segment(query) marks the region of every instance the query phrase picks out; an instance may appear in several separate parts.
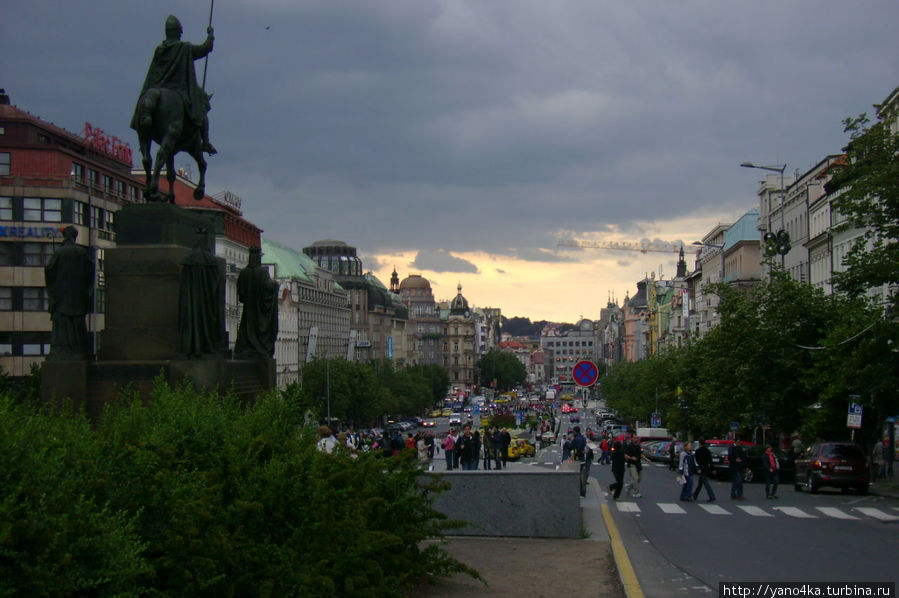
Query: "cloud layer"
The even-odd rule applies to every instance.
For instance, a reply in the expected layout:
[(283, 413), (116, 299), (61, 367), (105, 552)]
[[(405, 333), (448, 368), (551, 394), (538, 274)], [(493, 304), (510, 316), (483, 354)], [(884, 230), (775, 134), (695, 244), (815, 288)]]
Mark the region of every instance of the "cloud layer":
[[(341, 238), (372, 258), (368, 265), (385, 281), (394, 265), (425, 273), (451, 297), (461, 273), (472, 304), (500, 306), (510, 315), (572, 319), (582, 312), (594, 318), (610, 294), (623, 295), (647, 271), (673, 272), (673, 257), (562, 250), (555, 245), (561, 238), (694, 240), (721, 221), (732, 221), (753, 207), (759, 174), (737, 167), (741, 162), (782, 163), (802, 171), (844, 146), (841, 119), (870, 109), (899, 83), (895, 57), (895, 23), (899, 21), (899, 5), (894, 0), (722, 3), (693, 1), (597, 2), (385, 0), (348, 2), (264, 0), (256, 3), (217, 3), (213, 20), (217, 40), (207, 66), (207, 88), (214, 91), (210, 137), (221, 153), (209, 160), (209, 189), (228, 189), (244, 198), (245, 215), (278, 242), (300, 248), (322, 238)], [(15, 104), (75, 132), (88, 120), (137, 146), (127, 125), (154, 46), (162, 40), (165, 16), (176, 13), (184, 27), (184, 38), (198, 44), (204, 38), (209, 6), (168, 1), (51, 0), (18, 4), (0, 23), (0, 54), (6, 57), (3, 83)], [(565, 277), (592, 297), (579, 307), (566, 294), (549, 305), (525, 302), (508, 309), (503, 302), (524, 294), (499, 287), (493, 276), (539, 289), (543, 270)], [(582, 259), (601, 269), (589, 282), (575, 278)]]

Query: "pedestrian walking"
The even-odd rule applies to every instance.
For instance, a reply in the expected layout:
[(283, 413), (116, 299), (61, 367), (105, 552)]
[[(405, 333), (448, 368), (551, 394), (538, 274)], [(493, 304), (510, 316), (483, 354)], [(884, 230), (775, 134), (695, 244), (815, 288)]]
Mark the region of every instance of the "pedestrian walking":
[(676, 452), (676, 442), (672, 440), (669, 444), (668, 450), (669, 454), (669, 460), (668, 462), (669, 470), (674, 471), (677, 469), (678, 464)]
[(615, 441), (612, 445), (610, 451), (610, 455), (611, 471), (616, 481), (609, 486), (609, 492), (613, 494), (613, 499), (617, 501), (620, 497), (621, 492), (624, 485), (625, 459), (623, 448), (620, 441)]
[(601, 455), (598, 463), (602, 465), (607, 465), (611, 463), (611, 444), (607, 438), (603, 438), (600, 444)]
[(642, 498), (639, 487), (642, 475), (642, 464), (643, 460), (650, 461), (645, 455), (641, 444), (637, 436), (633, 436), (630, 441), (624, 449), (627, 465), (629, 478), (629, 482), (626, 487), (631, 496), (635, 498)]
[(709, 480), (713, 468), (710, 448), (707, 447), (704, 439), (699, 439), (699, 447), (694, 453), (694, 459), (696, 464), (698, 477), (695, 489), (692, 496), (693, 500), (696, 501), (704, 486), (708, 495), (708, 502), (712, 502), (716, 500), (715, 495)]
[(683, 483), (681, 487), (680, 500), (689, 502), (693, 500), (692, 496), (693, 478), (696, 471), (696, 465), (692, 449), (692, 442), (687, 441), (684, 445), (680, 455), (678, 471), (683, 478)]
[(767, 444), (765, 451), (762, 457), (763, 467), (764, 465), (766, 498), (769, 499), (778, 499), (776, 494), (779, 481), (778, 473), (779, 467), (779, 463), (771, 444)]
[(503, 467), (502, 458), (503, 434), (497, 426), (494, 426), (492, 430), (492, 440), (494, 448), (495, 469), (498, 470)]
[(731, 485), (730, 498), (736, 500), (744, 500), (743, 489), (743, 473), (746, 468), (746, 460), (740, 439), (736, 439), (733, 444), (728, 449), (728, 459), (732, 483)]
[(507, 465), (508, 455), (508, 450), (511, 443), (511, 435), (507, 428), (503, 428), (502, 433), (502, 465), (504, 469)]
[(442, 443), (442, 447), (444, 451), (446, 466), (446, 470), (449, 471), (453, 469), (453, 462), (455, 451), (454, 452), (455, 445), (455, 441), (452, 428), (450, 428), (447, 433)]
[(493, 437), (489, 430), (485, 429), (483, 440), (483, 448), (484, 470), (491, 470), (491, 463), (493, 459), (494, 446), (493, 441)]

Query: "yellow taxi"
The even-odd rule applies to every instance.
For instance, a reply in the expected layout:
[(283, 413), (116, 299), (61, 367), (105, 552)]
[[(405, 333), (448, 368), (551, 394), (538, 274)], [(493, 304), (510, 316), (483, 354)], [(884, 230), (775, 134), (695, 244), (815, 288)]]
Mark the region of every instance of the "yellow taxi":
[(452, 408), (448, 407), (447, 408), (443, 408), (441, 411), (441, 416), (443, 417), (447, 417), (452, 416), (453, 412)]
[(429, 417), (438, 417), (442, 416), (443, 409), (435, 409), (429, 412)]
[(508, 449), (508, 458), (512, 460), (516, 460), (523, 457), (534, 457), (536, 453), (535, 447), (523, 439), (512, 439)]

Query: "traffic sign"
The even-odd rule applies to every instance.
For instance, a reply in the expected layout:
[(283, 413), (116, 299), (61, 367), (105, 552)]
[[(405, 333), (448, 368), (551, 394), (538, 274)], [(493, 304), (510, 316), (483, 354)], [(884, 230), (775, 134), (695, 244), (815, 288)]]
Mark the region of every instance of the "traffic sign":
[(651, 427), (656, 428), (661, 428), (661, 416), (659, 412), (655, 412), (651, 414)]
[(594, 385), (598, 379), (598, 368), (593, 362), (586, 360), (581, 360), (576, 363), (572, 372), (575, 383), (580, 386), (587, 387)]
[[(847, 427), (856, 429), (860, 429), (862, 425), (863, 406), (860, 403), (850, 402), (847, 420)], [(857, 395), (851, 395), (850, 398), (857, 398)]]

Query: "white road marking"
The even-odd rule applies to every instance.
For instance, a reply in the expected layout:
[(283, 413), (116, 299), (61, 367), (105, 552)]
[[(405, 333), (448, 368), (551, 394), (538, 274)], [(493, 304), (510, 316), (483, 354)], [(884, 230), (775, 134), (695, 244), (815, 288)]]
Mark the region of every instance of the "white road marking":
[(686, 514), (686, 511), (680, 506), (674, 503), (656, 503), (662, 511), (669, 514)]
[(618, 502), (617, 505), (619, 512), (639, 512), (641, 511), (637, 503), (631, 502)]
[(830, 517), (841, 519), (858, 519), (858, 518), (842, 511), (840, 509), (833, 507), (816, 507), (816, 509), (820, 511), (824, 514)]
[(700, 504), (699, 506), (706, 511), (711, 514), (716, 515), (730, 515), (733, 514), (726, 510), (722, 507), (718, 505), (704, 504)]
[(817, 516), (806, 513), (800, 509), (796, 507), (782, 506), (784, 507), (774, 507), (774, 510), (777, 510), (789, 516), (799, 518), (817, 518)]
[(765, 517), (773, 517), (773, 514), (769, 513), (758, 507), (754, 506), (744, 506), (740, 505), (737, 507), (749, 514), (754, 516)]
[(899, 516), (895, 516), (884, 512), (879, 509), (875, 508), (867, 507), (855, 507), (855, 511), (856, 510), (868, 516), (884, 521), (892, 521), (899, 520)]

